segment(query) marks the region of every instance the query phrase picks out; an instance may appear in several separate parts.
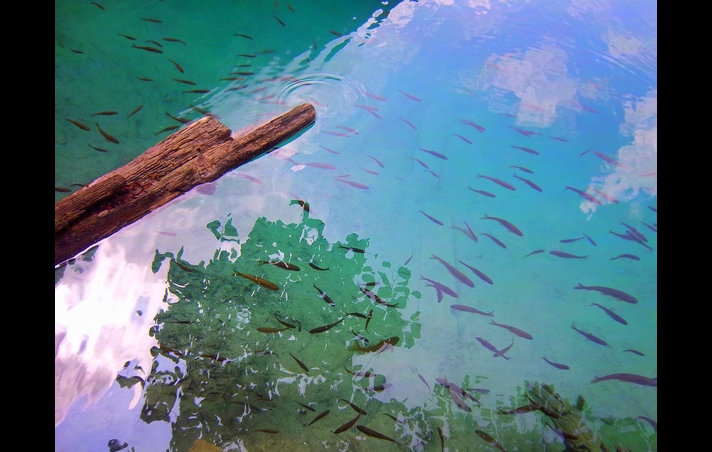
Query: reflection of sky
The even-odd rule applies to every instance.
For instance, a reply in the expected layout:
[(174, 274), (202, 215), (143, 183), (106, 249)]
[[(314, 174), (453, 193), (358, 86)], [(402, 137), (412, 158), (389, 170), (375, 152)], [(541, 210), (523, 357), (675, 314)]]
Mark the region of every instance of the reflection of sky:
[[(622, 415), (655, 414), (655, 401), (613, 400), (602, 386), (588, 384), (593, 373), (630, 366), (639, 373), (656, 374), (655, 350), (648, 350), (654, 365), (639, 363), (577, 342), (567, 349), (559, 345), (572, 320), (598, 327), (591, 314), (572, 303), (555, 304), (573, 297), (569, 274), (577, 263), (541, 260), (552, 268), (532, 268), (520, 258), (536, 248), (556, 249), (559, 239), (586, 232), (598, 239), (600, 247), (576, 249), (581, 253), (605, 253), (605, 259), (627, 244), (610, 238), (609, 229), (619, 230), (618, 222), (644, 219), (657, 194), (657, 130), (656, 49), (647, 30), (626, 31), (609, 26), (611, 7), (604, 1), (571, 1), (564, 15), (598, 42), (573, 42), (557, 28), (532, 31), (517, 13), (527, 2), (445, 1), (400, 2), (376, 28), (373, 17), (357, 31), (328, 43), (296, 80), (285, 79), (269, 85), (260, 96), (276, 95), (285, 105), (258, 102), (254, 96), (231, 96), (228, 84), (203, 101), (233, 130), (282, 112), (289, 105), (311, 100), (317, 107), (317, 123), (294, 142), (219, 179), (212, 195), (194, 191), (103, 242), (91, 263), (80, 262), (83, 273), (69, 267), (55, 291), (55, 335), (65, 334), (56, 357), (56, 424), (73, 402), (84, 398), (90, 406), (107, 394), (126, 360), (150, 368), (148, 351), (155, 341), (146, 334), (165, 294), (165, 269), (155, 275), (149, 271), (154, 250), (175, 252), (185, 245), (184, 260), (193, 263), (210, 260), (216, 247), (240, 249), (233, 243), (217, 243), (204, 224), (230, 215), (243, 240), (259, 216), (298, 223), (300, 211), (287, 205), (296, 196), (309, 201), (315, 217), (324, 219), (328, 241), (342, 240), (353, 231), (368, 239), (379, 257), (399, 265), (412, 255), (413, 287), (425, 296), (408, 304), (404, 318), (421, 311), (422, 337), (414, 348), (354, 358), (353, 364), (377, 365), (394, 384), (376, 398), (406, 400), (409, 407), (423, 403), (428, 397), (418, 373), (431, 383), (444, 375), (454, 382), (466, 375), (484, 375), (482, 385), (492, 388), (493, 394), (506, 394), (525, 377), (552, 380), (563, 393), (586, 392), (587, 398), (606, 400), (605, 409)], [(478, 283), (475, 291), (453, 283), (461, 297), (457, 302), (496, 311), (498, 321), (522, 326), (537, 338), (536, 344), (516, 342), (512, 363), (482, 354), (474, 336), (482, 336), (501, 347), (510, 344), (511, 335), (488, 326), (487, 320), (451, 313), (447, 306), (456, 300), (433, 303), (433, 289), (419, 285), (418, 274), (449, 282), (452, 277), (430, 258), (433, 254), (483, 267), (496, 281), (491, 288)], [(632, 285), (645, 302), (635, 307), (613, 305), (624, 317), (640, 316), (623, 330), (596, 330), (621, 347), (636, 348), (637, 341), (655, 341), (655, 279)], [(473, 197), (467, 186), (480, 186), (479, 173), (511, 179), (509, 165), (538, 166), (532, 178), (545, 188), (540, 197), (520, 183), (516, 195), (500, 190), (495, 200)], [(605, 276), (612, 286), (655, 272), (657, 265), (614, 271), (597, 261), (590, 279)], [(492, 232), (509, 244), (506, 251), (497, 249), (483, 236), (475, 246), (449, 225), (466, 221), (478, 232)], [(595, 188), (622, 203), (597, 205), (562, 190), (567, 185)], [(526, 231), (522, 241), (480, 220), (483, 212), (508, 218)], [(576, 362), (583, 368), (566, 379), (540, 363), (543, 349), (556, 361)], [(369, 191), (354, 190), (332, 177), (348, 173), (353, 180), (370, 185)], [(269, 70), (296, 71), (306, 57), (296, 51), (292, 60)], [(541, 149), (539, 159), (510, 151), (513, 144)], [(449, 154), (445, 163), (418, 151), (421, 146)], [(487, 127), (482, 134), (458, 122), (467, 117)], [(421, 210), (440, 218), (446, 226), (437, 227), (422, 218)], [(332, 135), (340, 125), (358, 129), (359, 135)], [(514, 127), (542, 133), (528, 138), (515, 133)], [(425, 160), (438, 177), (424, 171), (413, 159)], [(355, 104), (379, 108), (380, 120)], [(337, 166), (335, 172), (306, 164), (319, 163)], [(142, 403), (132, 394), (125, 410)], [(475, 144), (465, 145), (453, 133), (467, 136)], [(595, 150), (612, 158), (616, 166), (596, 156)], [(377, 156), (386, 168), (378, 168), (368, 156)], [(423, 102), (414, 102), (401, 93), (417, 95)], [(596, 47), (577, 54), (576, 45)], [(293, 378), (286, 374), (280, 384), (291, 384)]]

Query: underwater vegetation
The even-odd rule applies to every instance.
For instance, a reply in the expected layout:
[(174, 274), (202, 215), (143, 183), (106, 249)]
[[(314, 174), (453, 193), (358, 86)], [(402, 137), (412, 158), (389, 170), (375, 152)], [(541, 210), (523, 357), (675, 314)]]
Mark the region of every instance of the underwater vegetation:
[[(489, 377), (467, 376), (462, 381), (452, 382), (444, 376), (431, 383), (419, 376), (430, 396), (419, 406), (406, 405), (408, 400), (383, 399), (392, 383), (378, 361), (401, 348), (413, 348), (420, 337), (420, 311), (405, 319), (401, 313), (412, 297), (420, 298), (421, 294), (410, 290), (411, 271), (404, 265), (394, 269), (390, 262), (368, 252), (369, 240), (350, 233), (343, 242), (330, 243), (323, 237), (324, 222), (309, 216), (308, 203), (299, 203), (304, 210), (300, 223), (291, 224), (259, 218), (244, 242), (230, 219), (208, 223), (218, 243), (212, 259), (194, 264), (182, 259), (183, 250), (156, 252), (152, 267), (153, 272), (168, 264), (165, 308), (158, 312), (149, 334), (156, 339), (151, 370), (135, 369), (116, 378), (122, 388), (140, 384), (145, 388), (141, 418), (144, 422), (168, 422), (172, 427), (171, 451), (197, 450), (198, 444), (211, 444), (223, 449), (311, 451), (334, 447), (340, 450), (552, 450), (657, 450), (657, 430), (639, 419), (598, 419), (581, 397), (571, 405), (549, 385), (527, 382), (513, 395), (492, 394), (480, 385)], [(368, 365), (354, 364), (356, 357), (368, 357)]]

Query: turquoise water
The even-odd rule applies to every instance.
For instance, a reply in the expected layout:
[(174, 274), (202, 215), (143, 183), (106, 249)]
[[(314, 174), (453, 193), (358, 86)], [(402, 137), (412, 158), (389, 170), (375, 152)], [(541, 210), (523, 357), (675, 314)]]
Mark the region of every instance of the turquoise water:
[[(186, 450), (210, 443), (222, 450), (441, 450), (440, 428), (448, 450), (494, 450), (477, 431), (486, 433), (508, 450), (565, 450), (561, 421), (542, 412), (502, 413), (529, 404), (536, 383), (552, 385), (582, 423), (575, 428), (614, 449), (657, 450), (657, 399), (656, 379), (645, 384), (594, 378), (618, 373), (657, 378), (657, 7), (652, 3), (432, 1), (410, 2), (285, 2), (115, 2), (55, 2), (55, 185), (73, 190), (126, 163), (184, 124), (170, 117), (197, 119), (207, 110), (233, 131), (267, 120), (305, 101), (316, 106), (317, 122), (287, 144), (170, 203), (105, 240), (89, 254), (55, 270), (55, 450), (102, 450), (112, 438), (137, 450)], [(353, 351), (356, 332), (370, 340), (363, 348), (395, 336), (400, 340), (380, 353)], [(358, 414), (342, 398), (369, 413), (339, 435), (332, 433)], [(275, 291), (235, 275), (235, 271), (263, 278), (279, 286)], [(366, 435), (354, 425), (366, 426), (399, 442), (402, 446)], [(444, 380), (470, 391), (479, 402), (447, 389)], [(286, 328), (278, 319), (303, 326), (266, 334), (256, 328)], [(438, 292), (424, 277), (453, 290), (457, 297)], [(260, 262), (290, 262), (300, 270), (287, 270)], [(467, 305), (491, 316), (453, 309), (451, 305)], [(347, 371), (370, 371), (375, 375), (363, 379)], [(327, 332), (308, 333), (342, 319)], [(314, 286), (327, 293), (335, 306), (326, 303)], [(367, 315), (373, 309), (370, 325), (352, 312)], [(329, 415), (305, 427), (327, 408)], [(483, 344), (505, 351), (503, 359)], [(97, 125), (120, 142), (109, 142)], [(292, 200), (309, 203), (309, 213)], [(56, 201), (70, 193), (56, 190)], [(66, 119), (87, 125), (87, 132)], [(575, 290), (578, 284), (600, 289)], [(160, 53), (131, 46), (155, 47)]]

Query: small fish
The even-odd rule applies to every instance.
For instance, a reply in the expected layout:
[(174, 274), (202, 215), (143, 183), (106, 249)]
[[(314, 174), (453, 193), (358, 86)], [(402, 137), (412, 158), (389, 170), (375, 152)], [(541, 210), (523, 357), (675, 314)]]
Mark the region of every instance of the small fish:
[(587, 259), (588, 255), (583, 256), (575, 255), (566, 252), (556, 251), (550, 251), (550, 254), (558, 257), (570, 259), (574, 258), (579, 259)]
[(102, 152), (108, 152), (108, 150), (103, 148), (96, 147), (90, 144), (88, 144), (89, 146), (97, 151)]
[(529, 179), (523, 178), (515, 174), (512, 176), (524, 182), (532, 188), (540, 192), (543, 192), (542, 188), (537, 185)]
[(319, 292), (319, 296), (328, 304), (333, 307), (335, 304), (328, 296), (327, 294), (320, 289), (315, 285), (312, 286)]
[(449, 295), (455, 298), (459, 298), (458, 297), (457, 293), (453, 290), (445, 285), (431, 279), (421, 276), (421, 280), (422, 279), (428, 282), (427, 286), (430, 286), (435, 288), (437, 292), (438, 303), (442, 302), (443, 294)]
[(517, 149), (530, 153), (530, 154), (539, 155), (539, 152), (533, 149), (525, 147), (517, 146), (512, 145), (511, 147)]
[(615, 198), (611, 196), (606, 193), (599, 190), (593, 187), (588, 187), (590, 188), (603, 197), (608, 201), (612, 203), (618, 204), (621, 202)]
[(311, 262), (309, 262), (310, 267), (316, 270), (321, 271), (325, 271), (330, 269), (327, 268), (322, 268), (316, 265)]
[(155, 23), (161, 23), (162, 21), (158, 19), (150, 18), (143, 18), (142, 16), (141, 20), (142, 20)]
[(523, 257), (528, 257), (535, 254), (543, 253), (546, 250), (540, 249), (533, 251), (525, 256)]
[(291, 328), (289, 327), (281, 328), (265, 327), (258, 327), (257, 330), (258, 331), (265, 333), (277, 333)]
[(152, 82), (153, 80), (153, 79), (141, 77), (135, 77), (138, 79), (142, 81), (148, 82)]
[(174, 64), (177, 69), (182, 73), (184, 73), (184, 70), (182, 66), (176, 62), (172, 60), (169, 59), (170, 62)]
[(610, 164), (614, 166), (621, 166), (619, 162), (612, 158), (598, 151), (594, 151), (593, 153), (600, 158)]
[(554, 139), (558, 141), (564, 142), (568, 142), (568, 140), (564, 138), (553, 136), (549, 136), (549, 138)]
[(297, 266), (286, 262), (280, 261), (261, 261), (259, 262), (263, 265), (272, 265), (288, 270), (294, 271), (298, 271), (301, 269)]
[(542, 357), (542, 359), (551, 365), (558, 369), (565, 370), (569, 370), (570, 368), (569, 366), (562, 364), (553, 362), (549, 360), (545, 357)]
[(639, 416), (635, 418), (638, 419), (640, 419), (645, 421), (649, 423), (654, 429), (657, 433), (657, 422), (645, 416)]
[(179, 39), (175, 38), (168, 37), (166, 38), (161, 38), (165, 41), (170, 42), (178, 42), (183, 44), (187, 46), (187, 44), (183, 41)]
[(92, 117), (98, 115), (105, 115), (107, 116), (119, 114), (115, 111), (103, 111), (101, 112), (95, 113), (90, 116)]
[(343, 318), (341, 318), (335, 322), (331, 324), (315, 328), (309, 331), (311, 334), (315, 334), (319, 333), (324, 332), (332, 328), (342, 322)]
[(457, 304), (454, 304), (449, 307), (452, 309), (457, 310), (465, 312), (469, 312), (479, 314), (484, 316), (488, 316), (492, 317), (494, 311), (489, 312), (489, 313), (481, 311), (475, 308), (469, 306)]
[(443, 224), (443, 222), (432, 216), (426, 213), (421, 210), (419, 210), (419, 212), (426, 216), (429, 219), (433, 222), (437, 224), (442, 226)]
[(591, 341), (597, 344), (605, 346), (608, 346), (607, 342), (604, 340), (590, 333), (577, 329), (573, 323), (570, 327)]
[(370, 352), (374, 352), (379, 353), (390, 347), (395, 346), (399, 341), (399, 337), (395, 336), (379, 341), (378, 343), (372, 346), (368, 347), (361, 347), (358, 343), (354, 343), (349, 349), (351, 351), (362, 352), (366, 353)]
[(77, 121), (71, 119), (65, 118), (68, 121), (72, 123), (78, 127), (83, 130), (88, 131), (90, 130), (90, 127), (84, 124)]
[(387, 98), (370, 93), (366, 91), (363, 91), (363, 95), (364, 94), (367, 96), (376, 100), (383, 101), (383, 102), (387, 101)]
[(233, 35), (240, 37), (246, 38), (247, 39), (252, 40), (254, 39), (250, 36), (245, 34), (236, 33)]
[(70, 192), (72, 191), (71, 188), (63, 187), (56, 186), (55, 189), (56, 192)]
[(538, 411), (540, 409), (540, 405), (536, 404), (537, 403), (532, 403), (532, 404), (515, 408), (516, 409), (508, 410), (500, 410), (500, 413), (505, 414), (518, 414), (529, 413), (534, 411)]
[(623, 350), (623, 352), (628, 352), (633, 353), (640, 356), (645, 356), (644, 353), (641, 352), (633, 349), (625, 349), (627, 350)]
[(290, 2), (285, 2), (287, 7), (290, 11), (295, 12), (295, 9), (288, 3)]
[(347, 246), (339, 245), (339, 248), (346, 249), (354, 252), (355, 253), (361, 253), (361, 254), (365, 253), (365, 251), (364, 249)]
[(533, 171), (527, 168), (520, 166), (513, 166), (515, 165), (508, 167), (510, 168), (515, 168), (528, 173), (533, 174)]
[(611, 310), (597, 303), (593, 303), (589, 306), (596, 306), (600, 308), (605, 312), (613, 319), (618, 322), (624, 325), (628, 325), (627, 321), (617, 314)]
[(648, 206), (649, 209), (654, 212), (657, 213), (657, 208), (652, 206)]
[(190, 122), (192, 121), (184, 118), (182, 118), (176, 117), (167, 112), (165, 112), (166, 116), (167, 116), (176, 121), (182, 123), (180, 124), (185, 124)]
[(487, 216), (489, 215), (485, 214), (481, 219), (487, 219), (494, 220), (498, 222), (511, 232), (519, 236), (523, 236), (523, 233), (514, 225), (508, 221), (498, 217)]
[(343, 368), (349, 373), (354, 376), (365, 378), (369, 378), (370, 376), (374, 375), (376, 375), (371, 372), (367, 371), (366, 372), (354, 371), (350, 370), (345, 367)]
[(353, 181), (340, 178), (335, 178), (333, 179), (347, 184), (359, 189), (368, 190), (369, 188), (367, 185), (363, 184)]
[(143, 105), (140, 105), (130, 113), (127, 117), (127, 119), (131, 117), (133, 115), (139, 111), (143, 108)]
[(529, 138), (532, 135), (542, 135), (540, 132), (528, 131), (513, 127), (509, 126), (518, 132), (519, 133)]
[(570, 243), (578, 241), (584, 238), (583, 236), (581, 237), (568, 239), (564, 239), (560, 240), (560, 243)]
[(340, 152), (329, 148), (324, 147), (326, 146), (321, 145), (322, 148), (329, 152), (333, 154), (340, 154)]
[(476, 337), (476, 340), (481, 343), (484, 347), (493, 352), (494, 352), (495, 356), (501, 356), (506, 359), (508, 360), (512, 359), (504, 355), (504, 353), (499, 350), (485, 339), (480, 337)]
[(644, 386), (657, 387), (657, 378), (650, 378), (635, 374), (625, 373), (614, 373), (616, 374), (611, 374), (600, 377), (595, 376), (591, 383), (596, 383), (602, 381), (615, 380), (623, 382), (638, 384)]
[(414, 160), (418, 162), (422, 166), (426, 169), (429, 169), (429, 166), (425, 163), (418, 159), (413, 157), (410, 157)]
[(475, 189), (473, 188), (468, 186), (469, 189), (475, 192), (483, 195), (489, 197), (495, 198), (497, 196), (494, 194), (486, 191)]
[(84, 54), (84, 52), (82, 51), (70, 48), (71, 51), (78, 54)]
[(147, 40), (147, 42), (152, 43), (162, 48), (162, 44), (159, 43), (159, 42), (152, 40)]
[(330, 413), (330, 410), (327, 409), (316, 416), (307, 426), (309, 426), (321, 419)]
[(273, 17), (277, 20), (280, 25), (284, 27), (286, 26), (284, 22), (277, 17), (273, 15)]
[(417, 127), (410, 122), (402, 118), (399, 118), (400, 121), (402, 121), (410, 127), (415, 130), (417, 130)]
[(354, 410), (360, 414), (365, 415), (363, 416), (367, 415), (367, 411), (366, 413), (364, 410), (352, 403), (347, 400), (343, 399), (338, 399), (344, 402), (349, 404)]
[[(231, 72), (231, 74), (243, 76), (247, 76), (254, 75), (254, 72), (248, 71), (239, 71), (235, 72)], [(245, 79), (234, 78), (237, 80), (243, 80)]]
[(315, 409), (312, 407), (308, 405), (305, 405), (299, 402), (297, 402), (298, 404), (307, 409), (313, 412), (315, 412)]
[(272, 434), (278, 434), (279, 432), (278, 430), (270, 429), (255, 429), (251, 431), (258, 432), (260, 432)]
[(638, 261), (641, 259), (637, 256), (632, 254), (622, 254), (615, 257), (609, 259), (611, 260), (615, 260), (621, 258), (625, 258)]
[(372, 318), (373, 313), (373, 309), (371, 309), (367, 317), (366, 316), (366, 320), (365, 329), (367, 333), (368, 331), (368, 325)]
[(422, 148), (420, 148), (420, 150), (428, 153), (436, 157), (444, 160), (448, 160), (448, 157), (445, 155), (441, 153), (434, 151)]
[(146, 46), (138, 46), (134, 44), (132, 44), (132, 48), (136, 48), (148, 51), (155, 53), (159, 53), (162, 54), (163, 52), (162, 50), (154, 47)]
[(462, 118), (461, 123), (472, 126), (473, 127), (477, 129), (480, 133), (484, 133), (485, 130), (487, 130), (483, 127), (469, 120), (463, 119)]
[(476, 434), (479, 436), (489, 444), (503, 452), (507, 452), (505, 448), (500, 444), (491, 436), (485, 432), (480, 430), (475, 430)]
[(472, 144), (472, 142), (467, 138), (459, 134), (455, 133), (452, 134), (458, 137), (464, 141), (469, 144)]
[(418, 374), (418, 376), (421, 380), (426, 386), (428, 388), (431, 393), (432, 391), (428, 383), (422, 375)]
[(202, 94), (211, 92), (207, 89), (193, 89), (195, 90), (190, 90), (182, 91), (183, 94), (188, 93), (202, 93)]
[(641, 223), (647, 227), (652, 231), (656, 233), (658, 232), (657, 229), (657, 227), (653, 226), (641, 221)]
[(182, 83), (195, 86), (197, 83), (193, 81), (184, 79), (179, 79), (173, 78), (172, 80)]
[[(305, 372), (307, 374), (309, 370), (307, 366), (290, 352), (290, 354), (297, 363)], [(312, 423), (319, 419), (327, 414), (329, 410), (326, 411), (326, 412), (319, 415)]]
[(236, 56), (238, 56), (250, 58), (256, 58), (256, 55), (254, 54), (236, 54)]
[(435, 259), (439, 261), (443, 265), (444, 265), (449, 272), (457, 279), (464, 284), (470, 287), (475, 287), (474, 282), (468, 278), (465, 274), (461, 272), (443, 259), (433, 254), (432, 254), (430, 259)]
[(588, 236), (584, 233), (585, 234), (583, 234), (586, 239), (587, 237), (587, 239), (593, 246), (597, 246), (597, 244)]
[(415, 96), (404, 92), (399, 89), (398, 90), (399, 92), (410, 99), (415, 101), (422, 102), (420, 101), (422, 100)]
[(350, 428), (360, 419), (361, 413), (359, 413), (355, 418), (339, 427), (333, 432), (336, 434), (342, 433)]
[(619, 290), (601, 286), (585, 286), (579, 283), (574, 289), (577, 290), (590, 290), (597, 291), (601, 293), (615, 298), (621, 301), (627, 302), (633, 304), (637, 304), (638, 300), (634, 297), (626, 293)]
[(503, 187), (516, 192), (516, 188), (512, 185), (499, 179), (493, 177), (477, 174), (477, 178), (485, 178), (494, 182), (502, 186)]
[(507, 248), (507, 246), (502, 242), (498, 239), (491, 235), (486, 233), (480, 233), (483, 235), (488, 237), (495, 243), (499, 246), (503, 248)]
[(459, 262), (467, 267), (481, 279), (491, 285), (493, 284), (493, 283), (492, 279), (487, 276), (487, 275), (475, 268), (467, 264), (461, 260), (459, 260)]
[(476, 243), (478, 243), (478, 239), (477, 238), (468, 226), (468, 229), (467, 229), (452, 225), (452, 228), (457, 229), (464, 233), (465, 235)]
[(155, 136), (156, 135), (169, 131), (174, 130), (179, 128), (181, 126), (175, 125), (173, 126), (169, 126), (157, 132), (156, 132)]
[(118, 144), (119, 142), (119, 140), (102, 130), (98, 123), (95, 123), (99, 131), (108, 141)]
[(508, 330), (509, 331), (514, 334), (525, 339), (532, 340), (533, 338), (530, 334), (518, 328), (511, 326), (503, 324), (496, 323), (493, 319), (492, 321), (491, 319), (490, 324), (501, 327)]
[(392, 442), (400, 446), (400, 443), (395, 440), (380, 433), (376, 431), (362, 425), (357, 425), (357, 429), (368, 436), (375, 438)]
[(252, 275), (241, 273), (237, 271), (233, 271), (236, 276), (240, 276), (250, 280), (255, 283), (261, 286), (275, 291), (279, 290), (279, 286), (267, 280)]
[(570, 190), (575, 192), (585, 199), (598, 205), (602, 205), (602, 202), (588, 193), (584, 191), (574, 188), (575, 187), (566, 186), (565, 190)]
[(286, 326), (287, 328), (292, 329), (296, 328), (297, 326), (293, 324), (291, 324), (287, 322), (282, 320), (278, 317), (278, 313), (275, 313), (275, 319), (280, 323)]
[(132, 36), (126, 35), (120, 33), (116, 33), (119, 35), (133, 41), (136, 41), (136, 38)]

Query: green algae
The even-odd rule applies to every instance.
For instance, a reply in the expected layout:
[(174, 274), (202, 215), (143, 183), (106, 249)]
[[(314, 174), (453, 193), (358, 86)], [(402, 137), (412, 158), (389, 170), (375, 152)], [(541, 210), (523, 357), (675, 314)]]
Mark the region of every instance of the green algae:
[[(334, 447), (340, 450), (416, 450), (487, 451), (496, 450), (485, 434), (506, 450), (556, 451), (571, 450), (629, 450), (657, 450), (657, 433), (635, 419), (599, 419), (580, 395), (570, 404), (549, 385), (526, 382), (509, 395), (493, 394), (475, 388), (486, 384), (487, 377), (466, 375), (456, 383), (466, 407), (454, 403), (452, 391), (433, 381), (430, 396), (417, 406), (408, 408), (405, 400), (379, 401), (379, 395), (391, 384), (377, 364), (353, 365), (356, 345), (363, 349), (374, 346), (373, 356), (383, 350), (375, 344), (395, 336), (399, 339), (395, 347), (413, 348), (420, 336), (419, 310), (406, 318), (401, 314), (411, 298), (422, 295), (410, 288), (411, 271), (369, 251), (370, 240), (351, 233), (343, 241), (329, 242), (323, 237), (324, 223), (305, 212), (295, 225), (260, 217), (242, 244), (229, 218), (207, 223), (218, 243), (210, 261), (193, 263), (182, 259), (183, 250), (156, 252), (152, 266), (154, 272), (168, 264), (165, 308), (159, 312), (149, 333), (159, 342), (151, 351), (154, 361), (146, 382), (141, 419), (145, 422), (168, 422), (172, 427), (171, 451), (187, 451), (199, 439), (227, 449), (311, 451)], [(509, 415), (510, 410), (535, 402), (549, 409)], [(355, 428), (360, 424), (393, 439), (396, 443), (364, 435)], [(345, 400), (366, 411), (353, 426), (337, 434), (333, 433), (358, 415)], [(276, 291), (234, 272), (261, 278), (278, 286)], [(120, 386), (131, 387), (140, 380), (121, 376)], [(239, 251), (219, 248), (226, 240), (239, 244)], [(325, 332), (309, 333), (312, 329), (334, 324)], [(278, 267), (274, 262), (289, 262), (293, 269)], [(315, 421), (318, 415), (328, 409), (330, 413)], [(357, 333), (369, 339), (359, 343)], [(326, 293), (334, 307), (319, 294)], [(367, 330), (365, 317), (372, 311)]]

